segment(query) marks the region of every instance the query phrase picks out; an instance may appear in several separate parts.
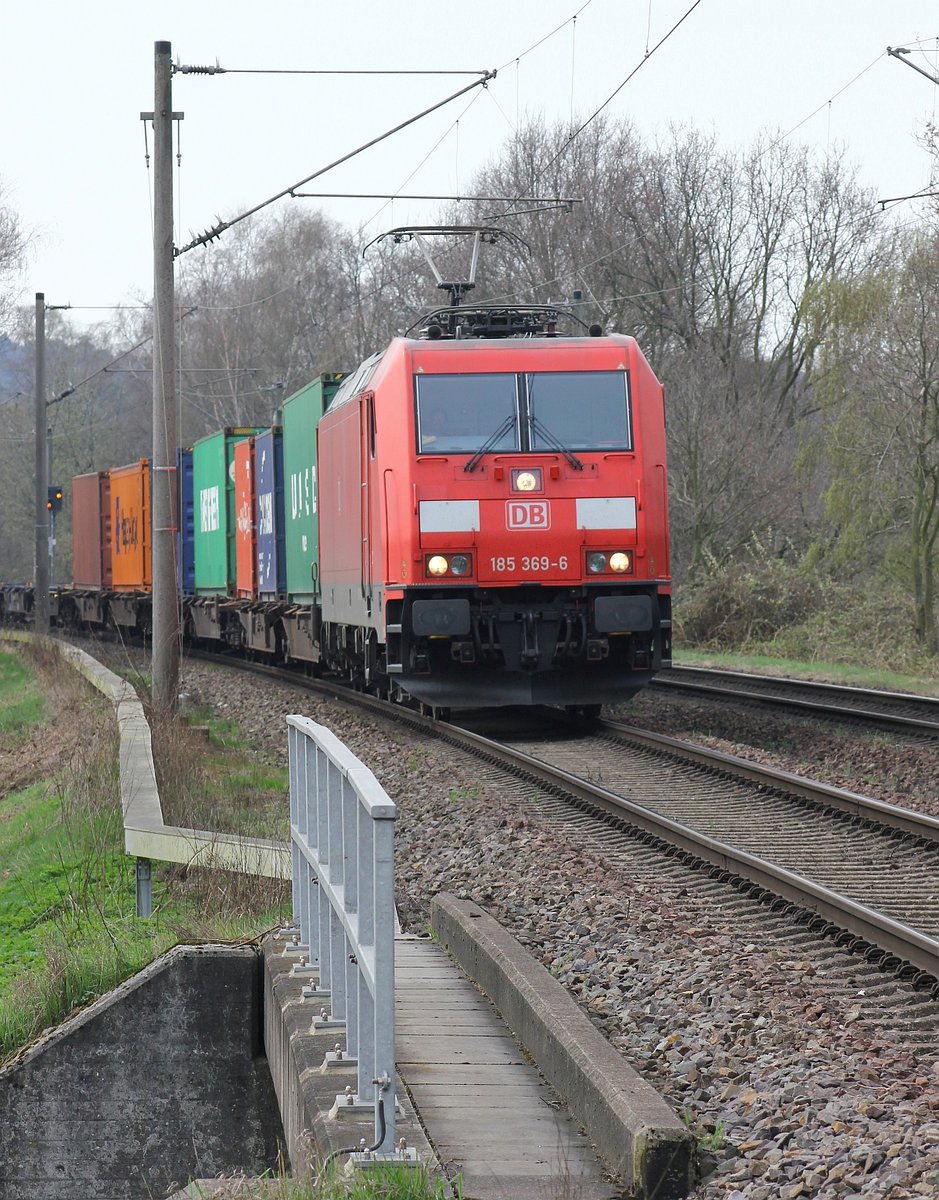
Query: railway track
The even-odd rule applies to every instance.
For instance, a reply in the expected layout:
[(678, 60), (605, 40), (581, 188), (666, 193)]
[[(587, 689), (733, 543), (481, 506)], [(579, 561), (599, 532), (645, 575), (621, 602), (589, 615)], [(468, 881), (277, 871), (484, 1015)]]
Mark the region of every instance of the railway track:
[(899, 733), (939, 737), (939, 698), (912, 694), (882, 691), (757, 674), (692, 667), (675, 667), (656, 676), (651, 685), (655, 690), (680, 692), (713, 698), (779, 706), (806, 715), (820, 716), (840, 721), (853, 721)]
[[(706, 865), (713, 873), (773, 906), (789, 906), (797, 918), (888, 968), (894, 968), (939, 995), (939, 825), (937, 819), (695, 745), (604, 720), (596, 727), (577, 726), (554, 709), (537, 710), (516, 720), (503, 715), (497, 739), (479, 731), (479, 719), (447, 724), (328, 681), (287, 678), (300, 686), (337, 697), (429, 733), (521, 777), (620, 828), (627, 827), (687, 861)], [(282, 671), (223, 659), (224, 663), (285, 680)]]
[(683, 855), (706, 863), (725, 877), (744, 884), (770, 902), (781, 901), (810, 914), (845, 944), (879, 957), (885, 967), (906, 964), (919, 981), (934, 986), (939, 970), (939, 820), (707, 749), (605, 721), (598, 735), (583, 738), (561, 735), (551, 742), (514, 739), (512, 749), (553, 769), (555, 782), (614, 819), (631, 824)]

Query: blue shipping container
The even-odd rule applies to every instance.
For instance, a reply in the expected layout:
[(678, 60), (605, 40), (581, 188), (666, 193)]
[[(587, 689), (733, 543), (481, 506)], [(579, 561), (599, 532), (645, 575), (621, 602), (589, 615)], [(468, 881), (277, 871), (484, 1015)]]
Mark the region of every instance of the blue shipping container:
[(284, 515), (284, 474), (282, 429), (274, 427), (255, 437), (256, 530), (258, 597), (263, 600), (270, 600), (284, 595), (286, 588), (286, 569)]
[(179, 594), (192, 595), (195, 589), (194, 524), (193, 483), (193, 455), (191, 449), (177, 449), (177, 469), (179, 516), (179, 528), (177, 536), (177, 582)]

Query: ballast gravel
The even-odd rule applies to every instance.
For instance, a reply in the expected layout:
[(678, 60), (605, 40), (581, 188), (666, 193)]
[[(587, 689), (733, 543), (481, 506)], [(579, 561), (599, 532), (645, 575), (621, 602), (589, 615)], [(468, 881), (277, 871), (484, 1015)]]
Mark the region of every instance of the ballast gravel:
[[(396, 835), (397, 900), (403, 923), (423, 929), (433, 894), (446, 890), (481, 904), (516, 935), (570, 991), (628, 1061), (664, 1096), (698, 1136), (705, 1175), (692, 1195), (699, 1200), (896, 1200), (939, 1196), (939, 1003), (831, 946), (829, 954), (781, 913), (778, 939), (753, 935), (746, 897), (730, 897), (719, 885), (678, 884), (670, 871), (660, 875), (605, 852), (576, 826), (544, 821), (530, 788), (497, 777), (435, 739), (377, 723), (343, 705), (189, 661), (184, 666), (184, 690), (233, 718), (262, 755), (281, 760), (286, 756), (285, 713), (298, 712), (332, 729), (373, 772), (399, 808)], [(649, 695), (623, 718), (746, 753), (747, 745), (787, 769), (818, 776), (827, 741), (832, 743), (831, 781), (872, 792), (857, 773), (873, 761), (869, 735), (808, 732), (806, 723), (758, 717), (754, 726), (737, 713), (715, 732), (713, 707), (679, 712), (673, 701)], [(883, 798), (936, 805), (937, 751), (906, 774), (904, 746), (879, 784)], [(909, 1027), (896, 1017), (895, 1002), (908, 1006)], [(889, 1016), (881, 1022), (881, 1005), (890, 1003)]]

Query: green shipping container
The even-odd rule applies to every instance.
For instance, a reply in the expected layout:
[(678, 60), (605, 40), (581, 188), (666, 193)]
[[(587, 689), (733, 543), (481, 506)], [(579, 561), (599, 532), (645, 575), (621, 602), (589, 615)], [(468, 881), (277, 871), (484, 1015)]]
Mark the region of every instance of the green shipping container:
[(316, 425), (344, 377), (339, 374), (324, 374), (288, 398), (283, 405), (284, 494), (285, 520), (286, 584), (289, 601), (310, 604), (319, 598), (316, 442)]
[(193, 479), (195, 590), (197, 595), (221, 595), (234, 594), (236, 573), (235, 545), (234, 447), (237, 442), (260, 433), (260, 429), (246, 427), (226, 429), (201, 439), (193, 445)]

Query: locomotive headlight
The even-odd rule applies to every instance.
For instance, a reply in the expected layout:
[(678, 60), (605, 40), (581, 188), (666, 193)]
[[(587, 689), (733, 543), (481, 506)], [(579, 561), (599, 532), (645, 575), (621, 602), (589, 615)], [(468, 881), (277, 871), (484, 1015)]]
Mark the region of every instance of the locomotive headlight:
[(463, 576), (468, 574), (470, 570), (470, 560), (467, 555), (459, 554), (454, 554), (450, 560), (450, 570), (454, 576)]
[(586, 561), (588, 570), (592, 573), (601, 573), (607, 568), (607, 558), (605, 554), (601, 552), (592, 552), (587, 555)]
[(523, 492), (528, 492), (540, 490), (541, 484), (538, 475), (534, 472), (527, 470), (523, 470), (515, 473), (513, 483), (516, 490)]
[(628, 552), (619, 551), (611, 554), (609, 561), (610, 569), (615, 572), (622, 573), (630, 572), (631, 566), (631, 559)]
[(442, 576), (446, 574), (448, 570), (448, 561), (443, 555), (433, 555), (428, 558), (426, 565), (426, 570), (429, 575)]

